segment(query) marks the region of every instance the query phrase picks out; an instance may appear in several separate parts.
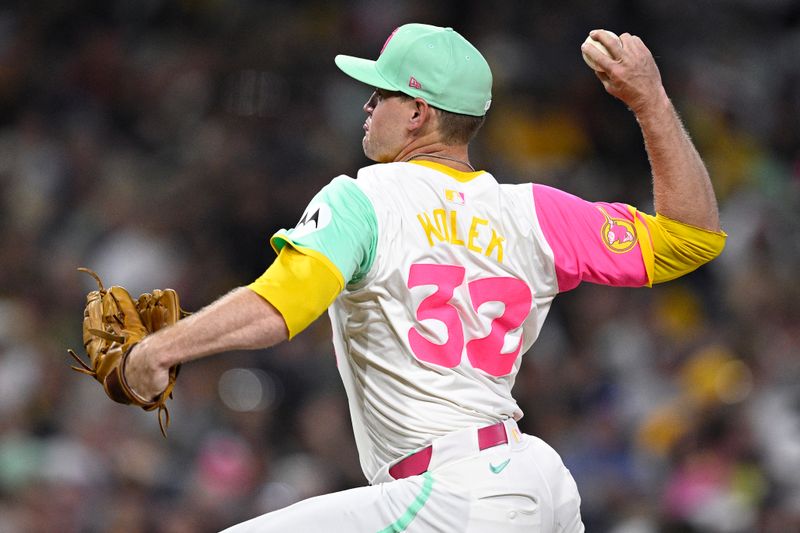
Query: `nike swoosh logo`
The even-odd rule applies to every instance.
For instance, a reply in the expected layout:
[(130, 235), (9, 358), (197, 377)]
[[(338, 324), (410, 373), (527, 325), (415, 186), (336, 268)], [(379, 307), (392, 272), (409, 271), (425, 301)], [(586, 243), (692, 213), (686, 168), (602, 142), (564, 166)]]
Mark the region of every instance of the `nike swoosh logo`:
[(499, 474), (501, 472), (506, 468), (510, 461), (510, 458), (495, 466), (490, 463), (489, 466), (490, 470), (495, 474)]

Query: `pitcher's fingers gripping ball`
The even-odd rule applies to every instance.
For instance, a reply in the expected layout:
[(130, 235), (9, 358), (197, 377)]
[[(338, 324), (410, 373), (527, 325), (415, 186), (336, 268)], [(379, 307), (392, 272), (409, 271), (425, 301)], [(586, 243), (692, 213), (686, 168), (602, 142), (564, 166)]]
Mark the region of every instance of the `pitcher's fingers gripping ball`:
[(594, 73), (608, 93), (624, 102), (634, 114), (654, 106), (668, 105), (668, 99), (662, 83), (660, 73), (652, 53), (638, 36), (623, 32), (619, 37), (606, 30), (593, 30), (581, 46), (581, 51), (590, 67), (594, 69)]
[[(582, 46), (582, 56), (586, 64), (595, 71), (603, 71), (603, 67), (593, 59), (588, 51), (584, 51), (589, 45), (606, 56), (616, 61), (619, 59), (619, 54), (614, 54), (615, 48), (622, 50), (623, 45), (621, 40), (618, 35), (608, 30), (595, 30), (587, 37)], [(603, 41), (614, 43), (607, 46)]]
[(72, 366), (74, 370), (91, 376), (101, 383), (106, 394), (115, 402), (138, 406), (148, 411), (157, 409), (160, 429), (164, 436), (169, 423), (169, 414), (165, 402), (170, 398), (178, 375), (179, 364), (169, 370), (169, 380), (166, 389), (156, 397), (149, 400), (138, 395), (128, 384), (125, 378), (125, 365), (131, 349), (147, 335), (176, 322), (188, 314), (181, 310), (177, 293), (173, 289), (156, 290), (141, 295), (135, 301), (124, 287), (116, 286), (105, 289), (98, 275), (89, 269), (78, 268), (89, 274), (98, 282), (98, 289), (88, 293), (83, 317), (83, 342), (89, 361), (88, 365), (71, 349), (67, 351), (78, 363), (80, 367)]

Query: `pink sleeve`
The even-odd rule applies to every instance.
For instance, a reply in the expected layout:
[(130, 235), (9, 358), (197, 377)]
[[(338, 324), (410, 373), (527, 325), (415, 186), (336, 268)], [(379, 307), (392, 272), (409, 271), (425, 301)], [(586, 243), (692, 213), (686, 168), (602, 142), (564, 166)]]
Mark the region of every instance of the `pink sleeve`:
[(571, 290), (583, 281), (614, 286), (650, 286), (650, 278), (644, 257), (652, 257), (650, 237), (643, 222), (634, 208), (622, 203), (592, 203), (554, 188), (542, 185), (533, 185), (533, 195), (537, 219), (544, 235), (554, 254), (559, 292)]

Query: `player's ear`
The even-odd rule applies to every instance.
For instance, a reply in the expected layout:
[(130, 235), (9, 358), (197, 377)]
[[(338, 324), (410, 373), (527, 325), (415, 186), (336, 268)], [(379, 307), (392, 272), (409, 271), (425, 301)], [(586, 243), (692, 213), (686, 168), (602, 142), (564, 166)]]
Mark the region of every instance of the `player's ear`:
[(412, 113), (409, 119), (408, 126), (410, 131), (420, 131), (426, 127), (433, 119), (433, 110), (425, 100), (421, 98), (415, 98), (412, 102)]

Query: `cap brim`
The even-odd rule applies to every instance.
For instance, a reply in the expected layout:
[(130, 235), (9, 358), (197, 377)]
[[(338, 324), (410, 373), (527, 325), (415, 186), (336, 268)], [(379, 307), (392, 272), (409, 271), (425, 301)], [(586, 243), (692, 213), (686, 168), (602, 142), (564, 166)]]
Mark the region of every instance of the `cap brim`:
[(397, 90), (399, 89), (382, 77), (377, 70), (376, 61), (345, 55), (337, 55), (334, 60), (336, 65), (346, 74), (355, 79), (372, 87), (388, 90)]

